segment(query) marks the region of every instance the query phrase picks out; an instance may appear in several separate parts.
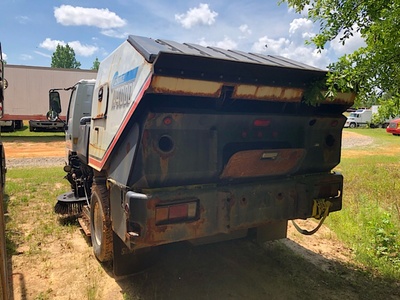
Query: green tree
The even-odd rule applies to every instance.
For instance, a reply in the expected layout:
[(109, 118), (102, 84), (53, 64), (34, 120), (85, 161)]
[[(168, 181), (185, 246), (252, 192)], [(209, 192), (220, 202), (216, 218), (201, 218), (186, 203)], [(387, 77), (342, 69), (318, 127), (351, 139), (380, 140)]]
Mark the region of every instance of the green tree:
[(97, 57), (96, 56), (95, 62), (94, 60), (93, 65), (91, 69), (94, 70), (98, 70), (100, 65), (100, 63)]
[(287, 2), (289, 6), (300, 12), (307, 9), (309, 19), (320, 25), (320, 32), (310, 40), (320, 50), (324, 49), (327, 43), (338, 37), (343, 46), (355, 32), (359, 32), (367, 45), (350, 54), (340, 57), (338, 61), (328, 66), (330, 71), (328, 80), (330, 96), (339, 89), (344, 90), (354, 89), (358, 94), (358, 99), (381, 98), (382, 95), (390, 95), (398, 114), (400, 102), (400, 32), (399, 28), (400, 22), (400, 0), (284, 0), (280, 2)]
[(67, 44), (64, 46), (58, 44), (56, 49), (52, 56), (52, 60), (51, 65), (52, 68), (72, 68), (77, 69), (81, 66), (80, 62), (76, 60), (74, 50)]

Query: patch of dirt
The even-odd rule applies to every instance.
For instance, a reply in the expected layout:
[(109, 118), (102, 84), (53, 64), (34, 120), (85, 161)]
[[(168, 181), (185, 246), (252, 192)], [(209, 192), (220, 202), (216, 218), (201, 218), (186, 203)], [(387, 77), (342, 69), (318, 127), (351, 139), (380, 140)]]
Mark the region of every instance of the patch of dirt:
[(384, 148), (378, 146), (380, 145), (374, 145), (374, 139), (370, 137), (360, 134), (353, 132), (343, 131), (342, 146), (343, 151), (342, 152), (342, 156), (347, 158), (363, 156), (375, 155), (378, 150), (382, 155), (395, 156), (400, 155), (400, 147)]
[(20, 158), (30, 158), (53, 157), (65, 157), (65, 142), (46, 142), (48, 143), (40, 142), (26, 142), (22, 140), (17, 140), (13, 142), (5, 142), (4, 146), (6, 154), (6, 158), (13, 158), (11, 159)]
[[(46, 254), (38, 261), (33, 254), (24, 255), (30, 251), (22, 245), (17, 249), (18, 253), (12, 257), (14, 300), (54, 299), (197, 299), (400, 299), (400, 287), (387, 290), (387, 284), (382, 279), (363, 275), (362, 269), (353, 263), (353, 252), (339, 241), (333, 232), (323, 225), (315, 235), (309, 236), (300, 235), (289, 222), (287, 239), (274, 242), (268, 242), (260, 246), (250, 239), (242, 239), (194, 247), (189, 247), (183, 244), (176, 244), (163, 248), (155, 265), (147, 270), (135, 275), (115, 279), (109, 266), (103, 266), (95, 259), (89, 242), (76, 224), (62, 239), (51, 240), (37, 246), (45, 249)], [(9, 167), (20, 166), (16, 162), (43, 163), (43, 159), (50, 158), (59, 163), (64, 158), (64, 143), (20, 143), (4, 143)], [(354, 148), (365, 147), (373, 143), (372, 139), (353, 133), (345, 132), (343, 142), (344, 156)], [(299, 221), (300, 226), (309, 230), (317, 225), (313, 220)]]

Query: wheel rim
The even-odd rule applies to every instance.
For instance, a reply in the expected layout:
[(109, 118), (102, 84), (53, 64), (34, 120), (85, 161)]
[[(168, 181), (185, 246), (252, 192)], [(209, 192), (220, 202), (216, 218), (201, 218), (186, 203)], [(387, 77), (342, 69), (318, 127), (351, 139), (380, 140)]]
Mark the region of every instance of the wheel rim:
[(103, 225), (102, 218), (99, 206), (99, 202), (98, 204), (97, 200), (94, 206), (94, 223), (93, 221), (94, 227), (94, 234), (95, 240), (98, 245), (100, 245), (102, 240), (102, 229)]

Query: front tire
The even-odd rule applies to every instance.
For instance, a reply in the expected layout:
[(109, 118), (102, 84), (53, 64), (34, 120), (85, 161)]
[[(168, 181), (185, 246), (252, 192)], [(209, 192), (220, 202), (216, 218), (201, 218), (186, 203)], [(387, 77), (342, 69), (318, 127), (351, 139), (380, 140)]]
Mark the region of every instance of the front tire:
[(111, 223), (110, 213), (109, 194), (106, 186), (102, 184), (98, 185), (96, 183), (92, 185), (92, 190), (90, 215), (91, 239), (92, 243), (93, 251), (97, 259), (101, 262), (107, 262), (112, 260), (113, 254), (113, 243)]

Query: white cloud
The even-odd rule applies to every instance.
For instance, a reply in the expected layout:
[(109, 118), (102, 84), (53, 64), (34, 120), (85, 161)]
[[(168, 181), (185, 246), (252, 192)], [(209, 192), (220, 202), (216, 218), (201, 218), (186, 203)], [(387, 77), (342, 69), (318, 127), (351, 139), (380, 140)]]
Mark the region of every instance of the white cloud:
[(341, 32), (338, 37), (337, 37), (329, 43), (331, 48), (337, 56), (342, 56), (342, 55), (351, 53), (360, 48), (366, 45), (364, 40), (359, 32), (354, 32), (352, 37), (346, 40), (345, 44), (343, 46), (341, 41), (340, 40), (340, 36), (341, 38), (343, 32)]
[(292, 41), (295, 41), (302, 44), (307, 40), (309, 40), (316, 35), (314, 25), (312, 21), (305, 18), (296, 18), (290, 23), (289, 28), (289, 35)]
[(80, 26), (84, 25), (88, 26), (92, 26), (104, 29), (111, 28), (119, 28), (124, 26), (128, 23), (125, 20), (121, 18), (113, 12), (112, 12), (107, 9), (88, 8), (78, 7), (74, 7), (70, 5), (62, 5), (59, 7), (54, 8), (54, 15), (57, 22), (63, 25), (68, 26)]
[[(306, 4), (303, 9), (300, 13), (302, 16), (306, 16), (308, 15), (308, 11), (312, 8), (312, 6), (308, 4)], [(289, 11), (287, 12), (296, 13), (294, 8), (293, 7), (289, 7), (288, 10)]]
[(252, 34), (252, 30), (250, 29), (249, 28), (247, 24), (244, 24), (240, 26), (239, 29), (242, 33), (249, 34), (249, 35)]
[(289, 34), (294, 34), (298, 31), (304, 32), (307, 31), (311, 31), (313, 28), (313, 22), (310, 20), (303, 18), (296, 18), (298, 19), (294, 19), (290, 24), (289, 29)]
[(318, 52), (313, 46), (307, 46), (290, 40), (286, 38), (272, 39), (266, 36), (259, 38), (259, 40), (253, 44), (252, 51), (265, 54), (282, 56), (296, 61), (299, 61), (305, 64), (323, 69), (325, 69), (329, 62), (327, 50), (323, 50), (322, 52)]
[(51, 58), (52, 56), (53, 55), (49, 55), (49, 54), (38, 51), (34, 51), (35, 53), (39, 55), (47, 58)]
[(237, 43), (228, 37), (223, 37), (225, 38), (221, 41), (218, 41), (216, 44), (217, 47), (224, 49), (236, 49), (238, 45), (237, 44)]
[(32, 60), (34, 58), (30, 55), (26, 54), (21, 54), (20, 57), (21, 60), (26, 61)]
[(214, 24), (218, 13), (210, 10), (208, 4), (200, 3), (198, 7), (192, 8), (188, 10), (185, 14), (175, 14), (175, 20), (179, 22), (183, 27), (188, 29), (196, 25), (210, 25)]
[(254, 43), (251, 50), (259, 53), (266, 52), (277, 54), (280, 50), (286, 48), (290, 45), (290, 41), (288, 39), (284, 38), (280, 38), (276, 40), (275, 39), (271, 39), (266, 36), (259, 38), (257, 42)]
[(206, 39), (204, 37), (199, 40), (198, 43), (200, 45), (204, 47), (216, 47), (224, 49), (236, 49), (238, 45), (235, 41), (226, 36), (225, 36), (223, 40), (219, 41), (206, 41)]
[(18, 23), (22, 24), (26, 24), (30, 21), (29, 17), (25, 16), (17, 16), (16, 19)]
[(122, 32), (112, 29), (104, 29), (106, 30), (102, 30), (101, 33), (102, 34), (109, 37), (119, 38), (123, 39), (128, 37), (129, 33), (127, 32)]
[(83, 45), (78, 41), (73, 41), (68, 43), (70, 47), (72, 47), (77, 55), (80, 55), (86, 57), (93, 55), (98, 49), (98, 47), (89, 45)]
[[(67, 44), (74, 50), (75, 54), (86, 57), (89, 56), (93, 55), (94, 53), (98, 51), (98, 47), (89, 45), (83, 45), (78, 41), (72, 41)], [(57, 40), (51, 40), (50, 38), (46, 38), (39, 46), (41, 48), (46, 49), (50, 51), (55, 51), (57, 47), (57, 45), (65, 46), (67, 43), (63, 41)]]
[(39, 47), (50, 51), (54, 51), (56, 49), (57, 45), (65, 46), (67, 44), (63, 41), (57, 40), (51, 40), (50, 38), (46, 38), (43, 42), (39, 44)]
[(314, 25), (310, 20), (303, 18), (297, 18), (290, 23), (288, 31), (289, 35), (287, 37), (273, 38), (266, 36), (260, 37), (257, 42), (253, 42), (252, 51), (259, 53), (282, 56), (305, 64), (323, 69), (328, 65), (330, 61), (327, 50), (317, 51), (313, 45), (305, 45), (305, 40), (309, 39), (315, 35), (314, 30)]
[(2, 52), (2, 56), (4, 60), (7, 60), (7, 54), (3, 53)]

